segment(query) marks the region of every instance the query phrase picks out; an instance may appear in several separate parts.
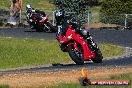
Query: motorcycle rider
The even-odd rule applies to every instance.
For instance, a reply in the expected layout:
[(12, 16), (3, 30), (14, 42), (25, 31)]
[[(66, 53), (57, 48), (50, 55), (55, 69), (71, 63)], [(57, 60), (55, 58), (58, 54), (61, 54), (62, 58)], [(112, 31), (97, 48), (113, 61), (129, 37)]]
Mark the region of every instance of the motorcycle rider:
[(32, 20), (32, 18), (31, 18), (33, 14), (37, 14), (38, 16), (37, 20), (40, 20), (39, 15), (42, 15), (44, 18), (46, 15), (46, 13), (37, 9), (31, 8), (33, 7), (29, 4), (27, 4), (26, 7), (26, 11), (27, 15), (26, 16), (28, 20), (27, 22), (30, 24), (32, 30), (34, 28), (33, 24), (34, 26), (36, 24), (36, 20)]
[(58, 10), (56, 10), (55, 13), (56, 24), (58, 28), (57, 37), (58, 39), (59, 34), (62, 34), (63, 38), (64, 37), (67, 30), (68, 25), (66, 21), (65, 11), (62, 9)]
[(75, 31), (79, 33), (80, 32), (86, 39), (89, 35), (88, 31), (84, 30), (84, 28), (81, 28), (81, 24), (78, 22), (79, 23), (75, 22), (75, 19), (72, 19), (71, 21), (70, 16), (66, 16), (65, 13), (66, 12), (62, 9), (55, 11), (55, 16), (57, 27), (58, 27), (57, 38), (58, 40), (58, 37), (61, 33), (64, 38), (66, 33), (66, 32), (68, 28), (68, 25), (72, 25), (72, 27), (73, 27)]
[(70, 19), (70, 16), (66, 16), (65, 13), (66, 12), (62, 9), (55, 11), (55, 14), (56, 24), (58, 28), (57, 35), (56, 33), (56, 38), (59, 42), (59, 45), (62, 51), (66, 51), (64, 49), (65, 43), (64, 45), (63, 41), (59, 41), (59, 37), (60, 33), (64, 38), (66, 34), (66, 30), (67, 31), (69, 25), (73, 25), (72, 26), (76, 33), (82, 34), (87, 41), (90, 39), (88, 39), (89, 37), (90, 36), (88, 31), (87, 30), (83, 30), (85, 29), (80, 27), (82, 26), (76, 22), (75, 19)]

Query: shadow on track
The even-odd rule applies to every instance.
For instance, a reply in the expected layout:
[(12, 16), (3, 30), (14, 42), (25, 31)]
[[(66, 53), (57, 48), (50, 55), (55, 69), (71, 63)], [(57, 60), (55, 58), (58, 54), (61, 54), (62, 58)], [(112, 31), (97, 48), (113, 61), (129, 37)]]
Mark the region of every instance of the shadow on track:
[(24, 30), (24, 32), (38, 32), (35, 30)]

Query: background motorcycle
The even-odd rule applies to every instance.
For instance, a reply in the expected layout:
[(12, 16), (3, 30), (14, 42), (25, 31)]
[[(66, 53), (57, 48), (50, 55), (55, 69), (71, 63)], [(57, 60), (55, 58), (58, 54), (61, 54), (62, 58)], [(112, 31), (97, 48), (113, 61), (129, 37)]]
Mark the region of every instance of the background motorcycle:
[(90, 34), (85, 28), (79, 28), (81, 29), (77, 30), (77, 24), (72, 22), (71, 22), (68, 27), (66, 33), (65, 37), (60, 33), (58, 37), (58, 41), (60, 42), (60, 47), (63, 52), (68, 52), (69, 54), (69, 55), (75, 63), (80, 65), (85, 63), (84, 62), (84, 61), (88, 61), (91, 60), (95, 63), (101, 63), (103, 58), (102, 54), (99, 48), (95, 42), (93, 40)]
[[(52, 24), (48, 21), (48, 17), (46, 14), (45, 18), (42, 14), (34, 13), (28, 13), (26, 14), (31, 14), (30, 15), (31, 16), (29, 20), (29, 17), (27, 17), (27, 22), (31, 25), (29, 26), (33, 26), (33, 29), (36, 29), (36, 31), (40, 31), (49, 32), (56, 32), (56, 30)], [(27, 15), (25, 15), (27, 16), (29, 15)]]

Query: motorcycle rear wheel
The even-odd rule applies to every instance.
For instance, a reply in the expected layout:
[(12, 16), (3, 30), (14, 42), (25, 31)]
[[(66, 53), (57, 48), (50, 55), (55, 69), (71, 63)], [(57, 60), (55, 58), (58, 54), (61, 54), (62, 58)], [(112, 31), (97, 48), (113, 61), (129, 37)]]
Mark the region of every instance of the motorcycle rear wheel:
[(44, 27), (42, 25), (36, 24), (35, 27), (36, 31), (39, 32), (43, 32), (44, 30), (43, 31)]
[(72, 44), (67, 47), (69, 55), (72, 59), (77, 65), (83, 65), (84, 63), (84, 61), (82, 48), (80, 45), (78, 50), (81, 54), (81, 56), (79, 56), (75, 50), (75, 48), (73, 44)]

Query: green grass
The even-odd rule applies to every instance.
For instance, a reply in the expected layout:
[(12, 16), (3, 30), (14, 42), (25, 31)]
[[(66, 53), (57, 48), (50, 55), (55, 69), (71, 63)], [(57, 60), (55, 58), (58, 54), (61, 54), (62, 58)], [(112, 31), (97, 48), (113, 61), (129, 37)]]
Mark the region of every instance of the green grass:
[(9, 9), (10, 7), (10, 0), (0, 0), (0, 9)]
[(102, 43), (104, 44), (99, 44), (99, 46), (104, 57), (110, 57), (114, 56), (121, 55), (124, 53), (124, 48), (123, 48), (120, 46), (108, 44)]
[[(42, 87), (42, 86), (39, 88), (132, 88), (132, 84), (128, 85), (120, 86), (122, 85), (114, 85), (116, 86), (112, 85), (114, 86), (106, 85), (101, 85), (95, 86), (93, 85), (85, 87), (82, 86), (78, 83), (74, 84), (70, 83), (72, 84), (66, 83), (61, 83), (61, 84), (54, 86)], [(111, 75), (110, 79), (118, 79), (119, 81), (119, 79), (123, 80), (121, 79), (130, 80), (132, 81), (132, 73), (127, 73), (129, 74), (124, 74), (112, 76)]]
[[(44, 10), (53, 10), (55, 7), (53, 4), (49, 3), (49, 0), (23, 0), (23, 10), (25, 10), (25, 8), (26, 4), (30, 3), (34, 8), (38, 8)], [(0, 0), (0, 9), (9, 9), (10, 7), (10, 0)]]
[[(19, 67), (26, 66), (39, 65), (46, 64), (57, 63), (68, 62), (72, 62), (71, 58), (69, 57), (68, 53), (65, 53), (60, 50), (59, 46), (57, 41), (44, 40), (34, 39), (28, 39), (10, 38), (0, 38), (0, 69), (9, 68)], [(99, 44), (99, 45), (104, 57), (107, 57), (115, 55), (119, 55), (123, 53), (124, 49), (116, 46), (115, 45), (105, 44)]]
[(32, 65), (39, 65), (44, 64), (51, 63), (66, 62), (64, 61), (68, 62), (69, 61), (69, 57), (68, 57), (67, 53), (62, 53), (59, 48), (57, 42), (54, 42), (46, 40), (30, 39), (16, 39), (0, 38), (0, 68), (6, 68), (10, 67), (10, 68), (14, 67), (18, 67)]
[(9, 85), (0, 85), (0, 88), (10, 88)]

